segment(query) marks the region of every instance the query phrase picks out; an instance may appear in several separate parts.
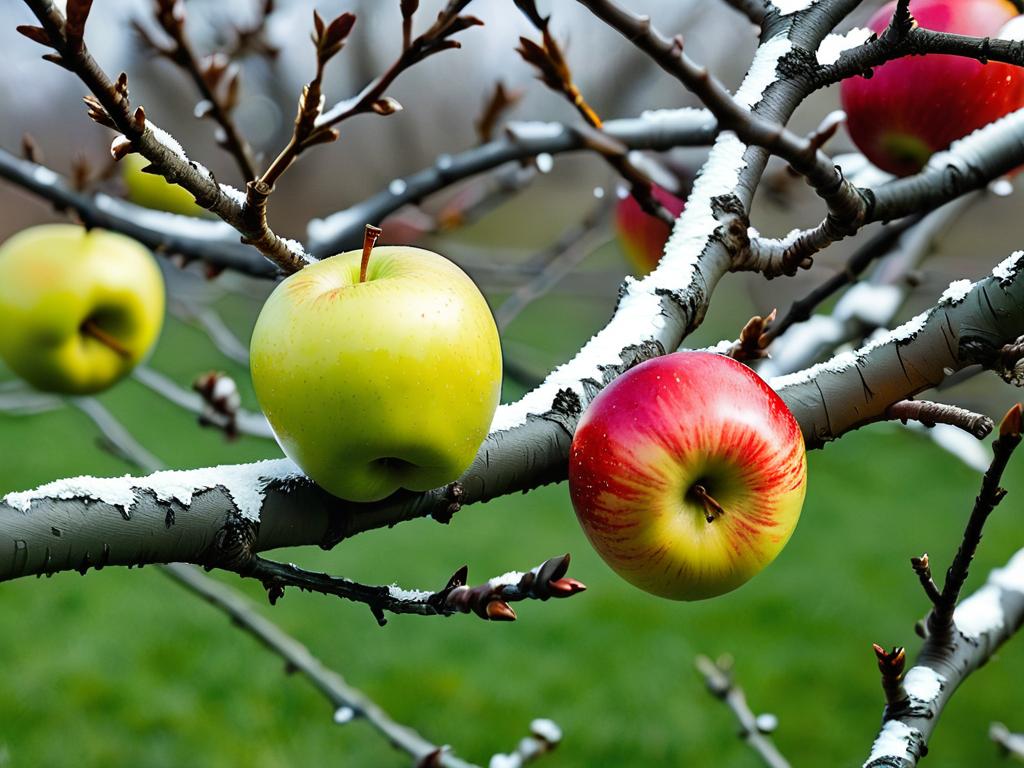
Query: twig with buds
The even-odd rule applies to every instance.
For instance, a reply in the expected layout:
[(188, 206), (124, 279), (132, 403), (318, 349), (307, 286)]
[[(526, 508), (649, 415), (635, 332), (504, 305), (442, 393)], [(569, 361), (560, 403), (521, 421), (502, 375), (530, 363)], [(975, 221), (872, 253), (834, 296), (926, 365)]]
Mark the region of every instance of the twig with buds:
[(193, 82), (203, 100), (196, 108), (197, 117), (211, 117), (218, 124), (217, 143), (233, 157), (246, 183), (257, 177), (251, 149), (234, 120), (232, 113), (238, 102), (239, 84), (239, 71), (225, 54), (213, 54), (200, 59), (193, 49), (186, 32), (186, 13), (183, 0), (154, 0), (154, 17), (171, 43), (167, 44), (154, 38), (139, 21), (133, 22), (136, 32), (150, 49), (182, 69)]
[(990, 514), (1005, 496), (1006, 491), (998, 485), (1010, 458), (1022, 439), (1022, 406), (1018, 404), (1011, 408), (1003, 418), (999, 426), (999, 436), (993, 443), (993, 458), (988, 471), (984, 475), (981, 487), (965, 529), (962, 541), (946, 574), (945, 581), (938, 600), (933, 603), (933, 608), (927, 620), (927, 628), (931, 636), (947, 636), (954, 626), (954, 612), (959, 599), (960, 592), (967, 579), (969, 568), (981, 539), (984, 526)]
[[(236, 407), (230, 415), (210, 405), (202, 394), (184, 389), (162, 373), (145, 366), (139, 366), (132, 373), (132, 377), (151, 390), (176, 405), (195, 414), (201, 426), (212, 426), (222, 430), (230, 436), (240, 434), (274, 440), (273, 433), (263, 414)], [(220, 384), (220, 394), (228, 394), (229, 388), (224, 384)], [(215, 382), (209, 390), (208, 397), (213, 397), (217, 387)], [(230, 397), (225, 398), (233, 402), (234, 398)]]
[(893, 708), (903, 705), (908, 697), (903, 682), (906, 659), (905, 648), (900, 646), (895, 647), (890, 651), (877, 644), (872, 644), (881, 677), (881, 683), (886, 699), (887, 708)]
[(768, 315), (764, 316), (755, 315), (748, 320), (741, 330), (738, 339), (723, 353), (741, 362), (748, 362), (763, 359), (768, 356), (766, 349), (770, 341), (767, 331), (772, 325), (776, 317), (777, 310), (773, 309)]
[(121, 133), (110, 148), (116, 160), (132, 152), (139, 152), (152, 164), (143, 171), (157, 173), (170, 182), (182, 186), (192, 194), (200, 206), (209, 210), (238, 230), (244, 243), (253, 245), (267, 258), (285, 272), (296, 272), (309, 262), (301, 244), (280, 238), (269, 228), (262, 210), (254, 207), (249, 199), (241, 203), (237, 192), (218, 184), (210, 171), (189, 159), (175, 140), (148, 121), (142, 106), (132, 110), (128, 94), (128, 78), (124, 72), (112, 82), (89, 52), (82, 37), (91, 2), (87, 0), (69, 0), (67, 21), (50, 0), (24, 0), (42, 26), (21, 26), (17, 30), (34, 41), (55, 50), (43, 57), (75, 73), (91, 92), (85, 99), (90, 118)]
[(750, 708), (743, 691), (733, 680), (731, 659), (725, 658), (714, 661), (702, 655), (696, 658), (696, 667), (703, 677), (708, 690), (714, 697), (724, 702), (733, 713), (740, 726), (739, 736), (749, 745), (768, 768), (789, 768), (790, 764), (778, 750), (768, 736), (777, 726), (776, 718), (772, 715), (764, 715), (756, 716)]
[(550, 31), (549, 19), (541, 17), (532, 0), (520, 0), (517, 5), (543, 36), (540, 45), (526, 37), (520, 37), (520, 47), (516, 50), (524, 60), (536, 69), (538, 79), (554, 92), (564, 96), (580, 115), (590, 130), (583, 131), (587, 146), (602, 156), (623, 178), (629, 184), (631, 193), (644, 211), (671, 226), (674, 222), (674, 216), (654, 197), (651, 180), (629, 159), (627, 147), (609, 138), (603, 131), (603, 121), (586, 100), (573, 78), (570, 68), (561, 47)]
[(369, 586), (338, 577), (307, 571), (291, 564), (283, 564), (255, 556), (235, 569), (243, 576), (260, 580), (264, 584), (272, 604), (282, 596), (287, 586), (365, 603), (381, 625), (386, 624), (385, 613), (448, 616), (458, 613), (473, 613), (485, 620), (514, 621), (517, 615), (509, 603), (530, 599), (543, 600), (570, 597), (587, 589), (582, 583), (566, 576), (570, 559), (568, 554), (550, 559), (528, 572), (512, 572), (475, 587), (467, 586), (468, 568), (464, 566), (454, 573), (443, 588), (434, 592), (402, 589), (396, 586)]
[(992, 61), (1024, 66), (1024, 47), (1019, 40), (1005, 40), (994, 37), (977, 37), (933, 30), (917, 25), (906, 2), (901, 2), (895, 9), (892, 21), (880, 36), (872, 35), (867, 42), (844, 51), (835, 63), (819, 67), (815, 75), (815, 86), (823, 87), (836, 83), (846, 78), (862, 74), (890, 60), (909, 55), (943, 54), (975, 59), (983, 62)]
[(386, 116), (401, 110), (401, 105), (392, 98), (385, 96), (385, 91), (398, 76), (414, 65), (435, 54), (461, 46), (452, 36), (468, 28), (483, 23), (475, 17), (460, 14), (471, 0), (450, 0), (429, 29), (414, 39), (410, 39), (412, 18), (419, 2), (404, 2), (402, 6), (405, 39), (402, 52), (386, 71), (353, 97), (325, 111), (322, 84), (323, 69), (326, 63), (341, 50), (356, 20), (353, 14), (345, 12), (326, 24), (314, 11), (315, 32), (313, 38), (317, 56), (316, 76), (303, 90), (299, 103), (293, 136), (256, 183), (269, 195), (278, 179), (305, 150), (313, 145), (335, 141), (339, 134), (335, 126), (357, 115), (372, 113)]

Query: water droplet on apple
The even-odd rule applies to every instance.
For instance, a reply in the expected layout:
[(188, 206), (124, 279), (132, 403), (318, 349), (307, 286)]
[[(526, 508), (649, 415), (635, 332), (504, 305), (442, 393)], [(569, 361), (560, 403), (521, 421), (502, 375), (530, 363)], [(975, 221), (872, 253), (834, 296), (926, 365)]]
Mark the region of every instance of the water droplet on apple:
[(407, 183), (402, 179), (393, 179), (388, 186), (388, 190), (391, 194), (396, 196), (404, 194), (407, 189)]

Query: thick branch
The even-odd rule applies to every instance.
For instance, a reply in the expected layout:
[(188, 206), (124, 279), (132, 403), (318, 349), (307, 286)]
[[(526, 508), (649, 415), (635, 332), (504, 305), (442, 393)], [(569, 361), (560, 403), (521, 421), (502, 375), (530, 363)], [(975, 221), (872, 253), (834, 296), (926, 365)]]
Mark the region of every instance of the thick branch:
[[(461, 496), (451, 486), (422, 494), (402, 493), (377, 504), (349, 504), (329, 496), (312, 484), (287, 460), (202, 470), (161, 473), (140, 479), (75, 478), (6, 497), (0, 505), (0, 552), (11, 553), (0, 561), (0, 579), (98, 565), (177, 561), (223, 563), (241, 527), (247, 554), (285, 546), (318, 544), (328, 546), (363, 531), (431, 515), (446, 519), (458, 506), (564, 479), (572, 420), (569, 401), (545, 418), (529, 417), (524, 427), (497, 431), (487, 440), (475, 465), (461, 478), (465, 488)], [(941, 382), (951, 372), (973, 364), (998, 365), (1003, 344), (1017, 339), (1024, 324), (1024, 252), (998, 266), (993, 277), (981, 281), (955, 300), (948, 300), (856, 352), (844, 353), (807, 371), (771, 381), (800, 424), (809, 448), (818, 447), (850, 430), (883, 418), (889, 405)]]

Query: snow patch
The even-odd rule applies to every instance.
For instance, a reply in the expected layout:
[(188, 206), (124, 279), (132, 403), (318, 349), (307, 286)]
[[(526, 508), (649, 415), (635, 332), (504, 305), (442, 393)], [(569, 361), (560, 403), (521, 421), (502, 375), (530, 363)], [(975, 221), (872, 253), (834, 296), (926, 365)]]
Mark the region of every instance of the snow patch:
[(830, 33), (823, 39), (816, 52), (816, 57), (819, 64), (825, 66), (832, 65), (839, 60), (843, 52), (863, 44), (875, 35), (869, 28), (856, 27), (841, 35)]
[(1024, 258), (1024, 250), (1020, 250), (1014, 252), (993, 269), (992, 276), (996, 278), (1000, 281), (1000, 285), (1005, 285), (1011, 281), (1015, 277), (1019, 270), (1020, 266), (1019, 262)]
[(147, 126), (152, 137), (184, 162), (189, 162), (188, 158), (180, 143), (169, 134), (151, 122), (147, 120)]
[(988, 582), (995, 585), (1004, 590), (1024, 593), (1024, 549), (1017, 552), (1004, 567), (993, 571), (989, 577)]
[(905, 674), (903, 682), (904, 688), (909, 695), (918, 702), (927, 703), (934, 701), (941, 691), (946, 681), (945, 677), (928, 666), (915, 666)]
[(1001, 602), (1002, 589), (993, 583), (988, 583), (956, 607), (954, 614), (954, 623), (963, 635), (969, 639), (976, 640), (989, 632), (1000, 630), (1004, 625), (1005, 618)]
[(288, 459), (275, 459), (240, 465), (232, 465), (181, 471), (161, 471), (145, 477), (124, 476), (115, 478), (100, 478), (83, 476), (59, 480), (28, 491), (10, 493), (2, 498), (2, 502), (24, 513), (30, 512), (33, 504), (51, 499), (83, 499), (119, 507), (127, 517), (140, 492), (150, 491), (162, 502), (176, 501), (187, 507), (196, 493), (222, 486), (230, 496), (239, 514), (248, 520), (259, 521), (265, 490), (272, 482), (305, 478), (300, 469)]
[(910, 744), (920, 738), (920, 732), (898, 720), (890, 720), (885, 723), (873, 744), (870, 754), (864, 766), (886, 757), (911, 761)]
[(932, 311), (928, 310), (891, 331), (880, 334), (858, 350), (843, 352), (828, 360), (803, 370), (771, 378), (767, 383), (775, 390), (796, 386), (813, 380), (824, 373), (839, 373), (854, 367), (869, 353), (884, 346), (904, 343), (915, 337), (924, 327)]
[(950, 283), (939, 299), (939, 304), (944, 305), (948, 304), (954, 306), (964, 301), (967, 296), (970, 292), (974, 284), (969, 279), (960, 279)]
[(222, 183), (218, 185), (221, 193), (228, 197), (239, 206), (244, 206), (246, 202), (246, 193), (230, 185)]
[(51, 186), (57, 184), (60, 179), (57, 173), (46, 167), (37, 165), (32, 170), (31, 174), (34, 180), (42, 185)]
[(146, 208), (101, 193), (94, 196), (94, 202), (98, 209), (113, 216), (126, 219), (133, 224), (158, 233), (166, 233), (176, 237), (214, 241), (237, 241), (238, 234), (236, 230), (224, 221), (182, 215)]
[(772, 5), (778, 10), (781, 15), (789, 15), (800, 11), (805, 10), (815, 4), (818, 0), (773, 0)]
[(536, 736), (551, 744), (556, 744), (561, 741), (563, 735), (560, 727), (554, 721), (544, 718), (533, 719), (530, 725), (530, 731)]
[(388, 586), (389, 595), (396, 600), (408, 602), (421, 602), (430, 597), (433, 593), (429, 591), (404, 589), (395, 584)]
[(733, 97), (740, 103), (749, 109), (759, 103), (768, 87), (776, 81), (778, 76), (777, 69), (779, 61), (792, 50), (792, 43), (784, 33), (772, 38), (760, 45), (745, 78)]

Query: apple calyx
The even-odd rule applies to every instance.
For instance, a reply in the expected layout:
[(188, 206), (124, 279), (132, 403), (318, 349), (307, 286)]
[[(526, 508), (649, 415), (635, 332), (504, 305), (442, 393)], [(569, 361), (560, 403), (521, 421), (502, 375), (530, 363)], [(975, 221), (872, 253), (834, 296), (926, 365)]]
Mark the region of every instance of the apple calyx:
[(92, 319), (88, 319), (82, 324), (80, 329), (83, 334), (92, 338), (111, 349), (120, 356), (126, 359), (130, 358), (133, 353), (111, 334), (105, 331)]
[(690, 489), (690, 493), (704, 506), (705, 514), (705, 518), (708, 523), (712, 523), (719, 517), (724, 514), (725, 510), (719, 502), (713, 498), (703, 485), (696, 484)]
[(371, 252), (382, 233), (382, 229), (373, 225), (367, 224), (364, 231), (364, 238), (359, 277), (359, 283), (364, 283), (366, 280), (368, 266)]

